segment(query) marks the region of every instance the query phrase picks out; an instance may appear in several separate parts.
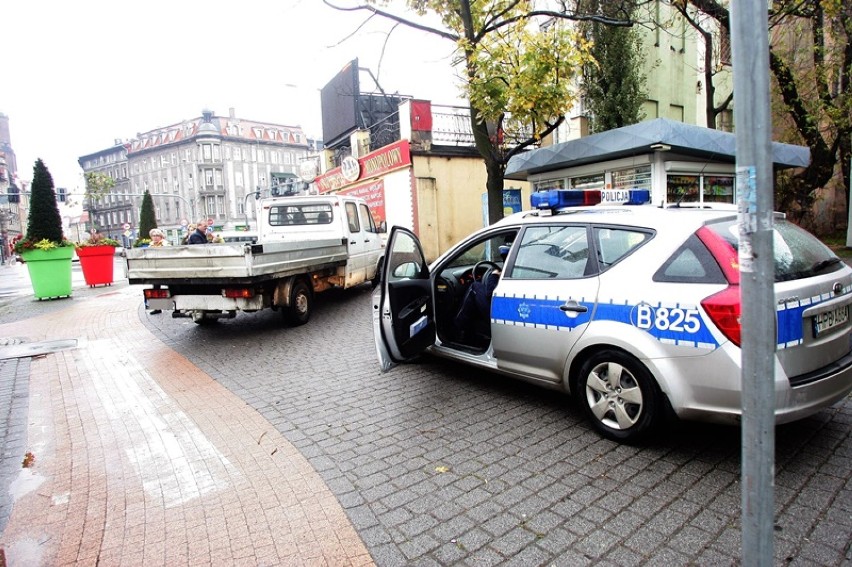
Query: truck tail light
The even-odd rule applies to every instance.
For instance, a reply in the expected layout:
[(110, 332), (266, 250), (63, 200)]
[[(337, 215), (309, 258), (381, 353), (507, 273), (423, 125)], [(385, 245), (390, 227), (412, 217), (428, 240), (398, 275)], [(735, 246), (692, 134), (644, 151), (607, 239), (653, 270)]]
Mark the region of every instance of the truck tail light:
[(737, 346), (741, 346), (741, 335), (740, 316), (741, 312), (740, 295), (740, 289), (738, 285), (731, 285), (725, 289), (702, 300), (701, 304), (717, 328), (733, 343)]
[(168, 289), (145, 289), (143, 291), (145, 299), (166, 299), (170, 297), (170, 293)]
[(228, 288), (223, 291), (223, 296), (227, 298), (240, 299), (244, 299), (251, 298), (255, 297), (255, 291), (250, 288)]

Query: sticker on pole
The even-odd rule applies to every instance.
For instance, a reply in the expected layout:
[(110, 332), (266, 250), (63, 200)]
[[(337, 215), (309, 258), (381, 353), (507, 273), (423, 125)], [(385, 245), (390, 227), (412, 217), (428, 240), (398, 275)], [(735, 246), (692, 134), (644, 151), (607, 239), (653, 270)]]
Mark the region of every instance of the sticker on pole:
[(758, 226), (756, 171), (755, 166), (742, 166), (736, 168), (736, 192), (738, 196), (738, 219), (739, 241), (738, 251), (740, 271), (749, 273), (754, 272), (754, 260), (751, 236), (757, 232)]

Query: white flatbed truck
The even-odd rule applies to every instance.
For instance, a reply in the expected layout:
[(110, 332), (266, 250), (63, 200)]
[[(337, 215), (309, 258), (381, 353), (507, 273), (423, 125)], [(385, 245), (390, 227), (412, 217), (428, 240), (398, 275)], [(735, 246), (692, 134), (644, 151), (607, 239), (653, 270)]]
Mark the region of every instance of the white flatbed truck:
[(152, 285), (143, 291), (148, 309), (170, 310), (173, 317), (190, 317), (199, 324), (235, 317), (238, 311), (253, 312), (268, 308), (282, 311), (288, 323), (298, 325), (306, 323), (312, 314), (314, 294), (333, 288), (348, 288), (374, 281), (383, 253), (383, 241), (366, 202), (360, 198), (341, 196), (303, 196), (299, 197), (276, 197), (260, 200), (258, 208), (258, 241), (254, 243), (227, 243), (138, 248), (128, 250), (126, 255), (128, 283)]

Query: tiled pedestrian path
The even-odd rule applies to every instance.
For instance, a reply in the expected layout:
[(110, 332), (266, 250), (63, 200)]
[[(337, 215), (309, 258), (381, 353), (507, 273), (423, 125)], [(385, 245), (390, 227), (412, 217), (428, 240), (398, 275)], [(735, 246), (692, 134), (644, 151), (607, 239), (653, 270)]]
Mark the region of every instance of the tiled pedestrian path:
[[(35, 458), (30, 468), (17, 467), (10, 492), (13, 504), (0, 544), (8, 565), (372, 565), (372, 559), (334, 497), (303, 457), (257, 412), (157, 339), (140, 322), (138, 290), (123, 287), (80, 301), (69, 301), (66, 308), (14, 323), (0, 325), (0, 337), (17, 337), (29, 342), (76, 339), (76, 346), (27, 359), (0, 360), (0, 377), (5, 383), (28, 372), (29, 390), (25, 437), (9, 448), (29, 450)], [(5, 350), (0, 339), (0, 358)]]

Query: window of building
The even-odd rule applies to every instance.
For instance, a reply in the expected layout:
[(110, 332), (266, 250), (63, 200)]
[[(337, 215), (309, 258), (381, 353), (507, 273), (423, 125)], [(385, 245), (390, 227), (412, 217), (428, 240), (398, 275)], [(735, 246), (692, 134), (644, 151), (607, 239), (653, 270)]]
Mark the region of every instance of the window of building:
[(723, 65), (730, 66), (732, 62), (731, 53), (731, 42), (729, 33), (726, 28), (719, 26), (719, 63)]
[(241, 148), (239, 147), (234, 147), (233, 150), (233, 160), (239, 161), (242, 160), (242, 155)]
[(204, 160), (209, 162), (212, 158), (212, 148), (210, 144), (203, 144), (202, 147), (202, 155)]
[(215, 178), (216, 186), (220, 188), (223, 187), (223, 177), (222, 170), (216, 169), (215, 172)]
[(237, 187), (242, 187), (243, 185), (243, 172), (241, 171), (236, 171), (234, 175), (235, 177), (235, 183)]
[(603, 190), (605, 182), (605, 177), (604, 173), (575, 177), (570, 179), (570, 188), (578, 190)]
[(699, 202), (700, 198), (700, 176), (696, 175), (669, 175), (667, 178), (667, 188), (666, 201), (670, 204), (695, 202)]
[(221, 160), (221, 149), (219, 144), (214, 144), (213, 147), (213, 159), (218, 161)]
[(677, 174), (667, 176), (667, 195), (666, 199), (668, 204), (706, 202), (734, 204), (734, 177), (730, 175), (681, 175)]
[(555, 189), (566, 189), (566, 179), (551, 179), (549, 180), (543, 180), (537, 181), (533, 183), (533, 191), (541, 191)]
[(651, 189), (651, 168), (649, 164), (648, 166), (619, 170), (611, 172), (613, 189)]
[(731, 176), (720, 176), (702, 176), (703, 194), (704, 202), (734, 203), (734, 178)]
[(187, 176), (187, 187), (191, 189), (192, 187), (193, 189), (193, 175), (192, 173), (188, 173)]
[(208, 189), (212, 189), (214, 182), (214, 175), (212, 169), (204, 169), (205, 177), (205, 184)]

